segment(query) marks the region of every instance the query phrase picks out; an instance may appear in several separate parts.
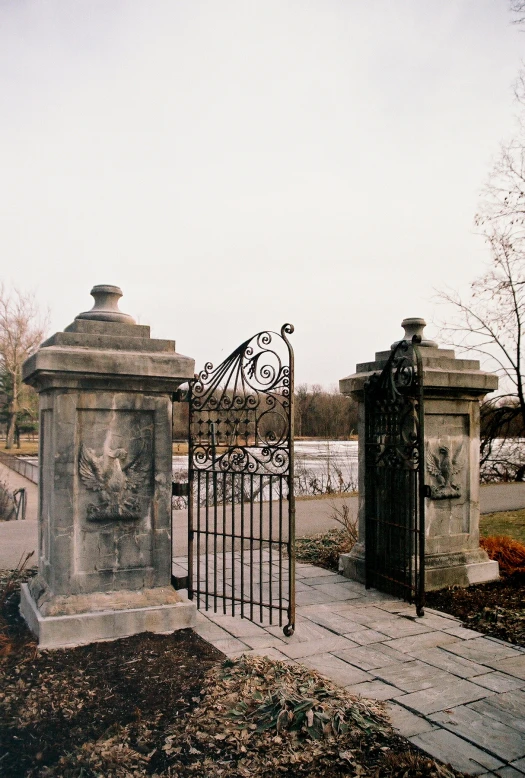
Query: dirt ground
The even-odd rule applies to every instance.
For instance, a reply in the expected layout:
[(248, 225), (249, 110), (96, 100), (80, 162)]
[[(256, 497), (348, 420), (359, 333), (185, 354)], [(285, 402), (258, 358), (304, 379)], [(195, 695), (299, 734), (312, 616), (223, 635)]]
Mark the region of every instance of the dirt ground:
[(361, 776), (416, 778), (422, 776), (449, 778), (460, 775), (421, 754), (393, 732), (380, 702), (356, 699), (305, 668), (254, 656), (230, 661), (189, 629), (169, 635), (144, 634), (125, 639), (64, 650), (38, 652), (34, 641), (18, 614), (19, 584), (7, 584), (9, 573), (0, 574), (0, 606), (0, 775), (12, 778), (116, 778), (132, 776), (215, 777), (235, 778), (288, 776), (318, 778)]

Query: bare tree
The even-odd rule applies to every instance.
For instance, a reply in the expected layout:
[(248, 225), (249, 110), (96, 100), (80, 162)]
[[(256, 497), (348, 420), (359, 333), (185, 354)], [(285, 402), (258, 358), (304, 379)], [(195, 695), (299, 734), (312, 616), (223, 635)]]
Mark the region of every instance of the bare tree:
[(512, 13), (516, 14), (516, 18), (512, 22), (516, 24), (521, 24), (525, 23), (525, 0), (510, 0), (510, 8)]
[[(483, 358), (500, 375), (500, 394), (486, 401), (482, 408), (482, 464), (494, 454), (495, 440), (525, 433), (525, 382), (523, 374), (525, 348), (525, 74), (521, 72), (516, 84), (516, 97), (520, 112), (515, 135), (502, 145), (483, 191), (483, 199), (474, 221), (481, 229), (490, 250), (491, 261), (486, 271), (471, 284), (470, 294), (466, 299), (453, 291), (446, 290), (439, 293), (439, 298), (450, 305), (454, 313), (441, 330), (446, 340), (466, 352), (474, 352)], [(515, 476), (522, 479), (525, 475), (525, 467), (515, 466)], [(511, 454), (507, 445), (504, 456)]]
[(35, 403), (30, 396), (30, 388), (22, 384), (22, 364), (36, 349), (42, 340), (48, 323), (48, 316), (42, 314), (33, 294), (24, 292), (16, 288), (9, 290), (1, 283), (0, 288), (0, 374), (7, 420), (6, 448), (12, 448), (18, 423), (24, 414), (31, 413)]

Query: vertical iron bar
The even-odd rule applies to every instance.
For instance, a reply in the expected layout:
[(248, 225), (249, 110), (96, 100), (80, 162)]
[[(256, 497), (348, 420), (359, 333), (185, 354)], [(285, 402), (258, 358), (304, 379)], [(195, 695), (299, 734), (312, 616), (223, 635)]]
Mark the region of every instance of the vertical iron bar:
[(262, 604), (263, 600), (263, 486), (264, 488), (263, 480), (264, 476), (260, 475), (260, 495), (259, 493), (260, 501), (259, 539), (260, 543), (259, 556), (260, 574), (259, 572), (260, 584), (259, 600), (260, 604), (260, 621), (263, 622), (263, 608)]
[(288, 623), (283, 630), (285, 634), (292, 634), (295, 629), (296, 609), (295, 600), (296, 596), (295, 585), (295, 482), (294, 478), (295, 468), (294, 435), (294, 407), (295, 403), (294, 392), (294, 354), (293, 349), (285, 335), (285, 330), (283, 326), (282, 333), (288, 347), (289, 355), (289, 386), (288, 425), (289, 469), (288, 473), (289, 483), (289, 592)]
[(240, 573), (240, 587), (241, 609), (241, 618), (244, 618), (244, 602), (245, 598), (244, 585), (244, 532), (245, 528), (244, 525), (245, 521), (244, 510), (244, 485), (245, 477), (243, 472), (240, 479), (241, 497), (240, 495), (241, 503), (241, 524), (240, 533), (241, 537), (240, 544), (240, 562), (241, 566)]
[(194, 484), (195, 472), (193, 468), (193, 449), (191, 431), (191, 408), (190, 411), (189, 438), (188, 461), (189, 459), (188, 486), (188, 598), (193, 601), (194, 591), (194, 573), (193, 569), (194, 559)]
[(200, 563), (201, 565), (200, 554), (201, 530), (200, 528), (201, 510), (201, 471), (197, 471), (197, 543), (197, 608), (200, 608), (200, 592), (201, 588), (200, 583)]
[(223, 522), (222, 545), (222, 554), (223, 576), (223, 586), (222, 590), (223, 602), (223, 613), (226, 614), (226, 541), (226, 500), (227, 478), (226, 470), (223, 473), (223, 495), (222, 493), (223, 507), (222, 516)]
[(269, 614), (270, 626), (273, 622), (273, 617), (272, 578), (273, 574), (272, 565), (273, 521), (273, 507), (272, 492), (273, 486), (272, 479), (272, 475), (269, 475), (269, 587), (268, 591), (269, 609)]
[(254, 475), (250, 473), (250, 549), (250, 620), (253, 620), (253, 607), (254, 603), (253, 584), (253, 562), (254, 540)]
[[(214, 602), (214, 612), (217, 612), (217, 544), (218, 522), (218, 518), (217, 511), (218, 513), (217, 498), (217, 474), (214, 469), (212, 476), (213, 488), (213, 499), (214, 521), (213, 547), (214, 549), (214, 566), (213, 570), (214, 582), (214, 590), (213, 594)], [(215, 467), (215, 457), (213, 466)]]
[(419, 347), (413, 342), (413, 349), (416, 357), (418, 384), (418, 483), (419, 518), (417, 551), (418, 557), (418, 580), (416, 606), (417, 616), (423, 616), (425, 601), (425, 534), (426, 530), (425, 521), (425, 485), (424, 481), (425, 445), (424, 390), (422, 360)]
[(209, 606), (209, 471), (205, 470), (205, 498), (206, 502), (205, 507), (205, 574), (206, 578), (205, 589), (205, 609), (207, 610)]
[(278, 476), (279, 484), (279, 544), (279, 559), (278, 563), (279, 583), (279, 626), (282, 626), (283, 596), (283, 503), (283, 476)]
[(231, 472), (232, 494), (231, 504), (232, 524), (231, 531), (232, 543), (231, 548), (232, 570), (232, 616), (235, 616), (235, 473)]

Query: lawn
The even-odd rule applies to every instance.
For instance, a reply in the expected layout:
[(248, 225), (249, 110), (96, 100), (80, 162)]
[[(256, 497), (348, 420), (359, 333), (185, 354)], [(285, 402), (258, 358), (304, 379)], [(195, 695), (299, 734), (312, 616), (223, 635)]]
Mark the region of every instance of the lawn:
[(480, 517), (480, 537), (499, 536), (505, 535), (525, 544), (525, 509), (520, 510), (485, 514)]

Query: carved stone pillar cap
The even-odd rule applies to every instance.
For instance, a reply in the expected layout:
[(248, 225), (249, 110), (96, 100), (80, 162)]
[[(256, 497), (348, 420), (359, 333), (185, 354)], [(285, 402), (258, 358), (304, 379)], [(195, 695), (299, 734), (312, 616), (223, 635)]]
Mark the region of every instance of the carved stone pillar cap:
[(97, 285), (92, 288), (90, 294), (94, 297), (95, 303), (91, 310), (79, 314), (74, 318), (123, 323), (124, 324), (136, 325), (136, 321), (131, 316), (120, 311), (118, 307), (118, 302), (123, 293), (121, 289), (117, 286), (111, 285)]
[[(411, 342), (414, 336), (416, 336), (421, 339), (419, 345), (423, 347), (429, 347), (438, 348), (438, 344), (434, 341), (423, 339), (423, 331), (427, 323), (422, 317), (410, 317), (404, 319), (401, 324), (405, 332), (404, 340)], [(396, 341), (390, 348), (394, 349), (400, 341)]]

